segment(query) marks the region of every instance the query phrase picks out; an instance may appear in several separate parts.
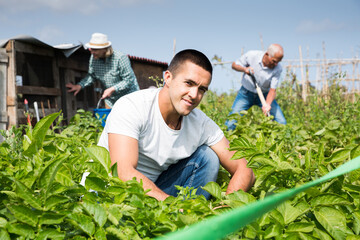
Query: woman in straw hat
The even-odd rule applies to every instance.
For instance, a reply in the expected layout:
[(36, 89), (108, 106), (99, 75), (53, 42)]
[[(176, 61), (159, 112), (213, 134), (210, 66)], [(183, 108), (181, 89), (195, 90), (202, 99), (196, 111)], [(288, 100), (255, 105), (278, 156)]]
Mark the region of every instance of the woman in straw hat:
[(106, 34), (98, 33), (93, 33), (90, 42), (84, 45), (91, 51), (88, 75), (77, 84), (75, 85), (71, 83), (66, 84), (66, 87), (69, 88), (68, 92), (74, 92), (75, 96), (81, 89), (90, 85), (96, 80), (100, 81), (105, 89), (102, 95), (102, 99), (105, 99), (105, 107), (110, 109), (119, 98), (129, 93), (139, 90), (139, 86), (129, 60), (128, 56), (120, 52), (113, 51), (110, 40), (109, 42)]

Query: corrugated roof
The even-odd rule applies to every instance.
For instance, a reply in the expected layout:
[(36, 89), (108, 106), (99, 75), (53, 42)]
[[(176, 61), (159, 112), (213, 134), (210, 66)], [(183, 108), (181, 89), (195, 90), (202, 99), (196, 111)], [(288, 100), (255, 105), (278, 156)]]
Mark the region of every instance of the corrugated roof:
[(65, 44), (54, 46), (52, 46), (37, 39), (31, 36), (25, 35), (21, 35), (8, 39), (4, 40), (0, 40), (0, 48), (1, 48), (5, 47), (9, 40), (15, 40), (28, 43), (39, 46), (44, 47), (51, 48), (59, 50), (67, 57), (68, 57), (81, 47), (83, 46), (81, 43), (76, 45), (74, 44), (69, 44), (63, 45)]
[(132, 60), (138, 61), (141, 62), (145, 62), (152, 63), (160, 65), (163, 65), (164, 67), (168, 67), (168, 63), (159, 61), (146, 58), (139, 57), (130, 55), (127, 56)]
[[(5, 47), (9, 40), (16, 40), (33, 44), (39, 46), (56, 49), (60, 51), (67, 57), (71, 56), (74, 52), (76, 52), (79, 48), (84, 47), (82, 43), (76, 44), (62, 44), (54, 46), (52, 46), (37, 39), (31, 36), (25, 35), (20, 35), (15, 37), (3, 40), (0, 40), (0, 48), (1, 48)], [(130, 55), (128, 55), (131, 60), (156, 64), (161, 65), (162, 65), (167, 68), (168, 67), (168, 63), (150, 59), (146, 58), (138, 57)]]

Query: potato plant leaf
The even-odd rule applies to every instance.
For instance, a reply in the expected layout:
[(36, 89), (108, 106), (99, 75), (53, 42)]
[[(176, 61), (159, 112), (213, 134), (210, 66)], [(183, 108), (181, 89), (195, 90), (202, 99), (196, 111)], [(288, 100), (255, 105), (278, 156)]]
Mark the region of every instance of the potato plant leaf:
[(21, 205), (13, 205), (9, 204), (5, 206), (13, 213), (13, 214), (18, 221), (28, 224), (34, 227), (35, 227), (38, 221), (37, 216), (31, 209), (25, 206)]
[(289, 224), (289, 225), (286, 230), (286, 232), (300, 232), (311, 233), (314, 229), (315, 225), (313, 223), (309, 222), (297, 222)]
[(53, 113), (43, 118), (37, 123), (32, 132), (30, 137), (31, 143), (25, 148), (24, 149), (26, 155), (32, 154), (36, 153), (36, 152), (42, 145), (47, 131), (56, 118), (60, 115), (60, 112), (56, 112), (58, 113)]
[(354, 225), (353, 229), (356, 235), (360, 235), (360, 211), (357, 211), (352, 213), (354, 220), (353, 225), (354, 223)]
[(8, 224), (7, 229), (9, 233), (11, 233), (19, 235), (26, 239), (34, 239), (35, 235), (35, 233), (34, 229), (30, 226), (26, 224), (18, 223), (14, 223), (16, 224)]
[(7, 223), (9, 222), (4, 218), (0, 217), (0, 228), (5, 228)]
[(45, 205), (44, 207), (45, 211), (51, 210), (52, 208), (56, 206), (60, 206), (65, 203), (69, 201), (70, 200), (66, 197), (57, 195), (52, 195), (45, 200)]
[(344, 239), (345, 239), (348, 232), (346, 224), (346, 219), (344, 214), (338, 210), (334, 208), (328, 207), (320, 207), (320, 208), (314, 211), (314, 214), (319, 223), (323, 226), (332, 237), (337, 240)]
[(57, 213), (53, 213), (49, 212), (49, 213), (42, 214), (39, 220), (39, 224), (42, 225), (49, 225), (58, 224), (62, 223), (65, 216), (65, 215)]
[(332, 155), (330, 157), (326, 159), (327, 162), (334, 163), (342, 163), (346, 160), (349, 160), (350, 156), (350, 150), (348, 149), (341, 149), (332, 153)]
[(70, 187), (75, 185), (75, 183), (72, 178), (70, 168), (68, 166), (64, 166), (64, 164), (57, 173), (55, 177), (56, 181), (60, 183), (65, 186)]
[(63, 239), (65, 238), (65, 234), (64, 232), (60, 232), (56, 229), (50, 228), (44, 228), (46, 229), (42, 229), (42, 230), (39, 234), (37, 238), (38, 240), (42, 239), (46, 240), (47, 239)]
[(246, 148), (248, 149), (243, 149), (236, 152), (235, 153), (232, 157), (231, 160), (235, 160), (244, 158), (247, 159), (249, 158), (258, 152), (255, 148)]
[(341, 125), (341, 121), (337, 120), (331, 120), (331, 121), (327, 123), (326, 128), (330, 130), (337, 130)]
[(96, 240), (107, 240), (106, 233), (104, 229), (100, 228), (98, 229), (97, 230), (94, 236)]
[(314, 236), (315, 236), (322, 240), (333, 240), (333, 238), (326, 232), (317, 228), (314, 228)]
[(318, 195), (311, 200), (310, 203), (312, 207), (323, 206), (344, 205), (349, 205), (353, 204), (349, 202), (349, 201), (342, 197), (335, 194), (328, 193), (326, 194)]
[(73, 214), (69, 214), (68, 216), (73, 222), (76, 226), (90, 236), (91, 236), (94, 234), (95, 230), (95, 224), (93, 223), (91, 218), (81, 213), (71, 213)]
[(90, 174), (86, 179), (85, 184), (86, 188), (89, 190), (91, 189), (97, 191), (105, 191), (106, 189), (106, 182), (101, 179), (96, 177), (92, 177)]
[(62, 165), (62, 164), (68, 157), (68, 155), (67, 154), (63, 154), (56, 158), (47, 165), (41, 174), (40, 178), (39, 179), (39, 187), (44, 190), (47, 195), (49, 188), (53, 182), (58, 171)]
[(248, 141), (249, 140), (243, 137), (240, 137), (232, 141), (230, 149), (231, 151), (236, 150), (240, 150), (246, 148), (254, 148), (255, 146)]
[(213, 196), (220, 200), (222, 199), (221, 195), (221, 191), (222, 192), (220, 187), (217, 183), (213, 182), (211, 182), (207, 183), (204, 187), (201, 188), (205, 190)]
[(86, 152), (89, 154), (90, 158), (100, 163), (104, 168), (109, 175), (110, 171), (110, 167), (111, 163), (109, 152), (105, 148), (98, 146), (91, 146), (93, 147), (89, 147), (85, 148)]
[(40, 200), (39, 200), (37, 196), (34, 195), (33, 191), (24, 185), (24, 184), (17, 180), (15, 180), (16, 190), (17, 195), (27, 202), (29, 204), (34, 208), (41, 210), (42, 209), (42, 205)]
[(290, 201), (286, 201), (277, 208), (277, 209), (282, 215), (284, 219), (284, 222), (286, 225), (292, 222), (300, 216), (300, 215), (304, 213), (297, 208), (292, 206)]
[(5, 240), (10, 240), (10, 237), (8, 233), (5, 229), (1, 229), (0, 227), (0, 239)]
[(261, 166), (269, 166), (276, 167), (278, 163), (273, 160), (266, 155), (261, 153), (256, 153), (258, 154), (254, 154), (250, 159), (246, 159), (248, 160), (248, 167), (253, 167), (255, 168)]
[(82, 205), (87, 212), (88, 212), (90, 216), (92, 216), (97, 224), (101, 227), (103, 227), (106, 222), (107, 218), (106, 212), (104, 208), (98, 203), (92, 203), (88, 201), (84, 201), (82, 204)]
[(360, 144), (358, 145), (351, 150), (350, 154), (350, 158), (352, 159), (358, 156), (360, 156)]
[(118, 206), (114, 204), (112, 205), (110, 205), (107, 210), (107, 216), (110, 222), (111, 221), (114, 225), (118, 225), (119, 223), (119, 221), (123, 215), (122, 214)]
[(275, 237), (281, 236), (281, 234), (283, 227), (281, 225), (277, 224), (274, 224), (272, 225), (268, 228), (265, 230), (265, 236), (263, 236), (267, 239)]
[(241, 190), (239, 190), (237, 191), (225, 196), (230, 200), (236, 200), (241, 201), (247, 204), (251, 202), (257, 201), (256, 200), (256, 198), (252, 195), (248, 193)]

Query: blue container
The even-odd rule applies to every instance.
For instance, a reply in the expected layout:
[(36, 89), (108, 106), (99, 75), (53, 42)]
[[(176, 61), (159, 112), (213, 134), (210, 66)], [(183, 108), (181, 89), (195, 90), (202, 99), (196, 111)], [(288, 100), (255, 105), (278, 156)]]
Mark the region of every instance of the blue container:
[[(111, 109), (100, 108), (96, 108), (93, 110), (94, 112), (95, 117), (101, 120), (102, 121), (102, 125), (104, 128), (106, 120), (111, 110)], [(99, 115), (96, 115), (97, 114)]]

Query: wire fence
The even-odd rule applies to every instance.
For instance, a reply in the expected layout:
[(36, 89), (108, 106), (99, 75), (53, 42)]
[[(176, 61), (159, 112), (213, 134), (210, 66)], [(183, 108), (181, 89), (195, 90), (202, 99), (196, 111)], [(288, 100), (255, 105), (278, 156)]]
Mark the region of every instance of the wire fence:
[[(313, 90), (318, 90), (316, 91), (325, 97), (328, 95), (329, 89), (332, 85), (337, 84), (340, 88), (343, 94), (348, 97), (353, 98), (355, 94), (360, 94), (360, 75), (359, 68), (360, 58), (343, 59), (302, 59), (300, 54), (300, 59), (285, 59), (281, 62), (283, 69), (281, 80), (281, 83), (289, 83), (292, 87), (295, 83), (301, 86), (302, 92), (301, 94), (304, 101), (312, 94)], [(215, 66), (220, 65), (229, 72), (236, 72), (230, 68), (233, 61), (218, 61), (212, 64)], [(237, 73), (237, 79), (230, 74), (232, 81), (240, 81)], [(299, 48), (300, 52), (301, 54), (301, 48)]]

